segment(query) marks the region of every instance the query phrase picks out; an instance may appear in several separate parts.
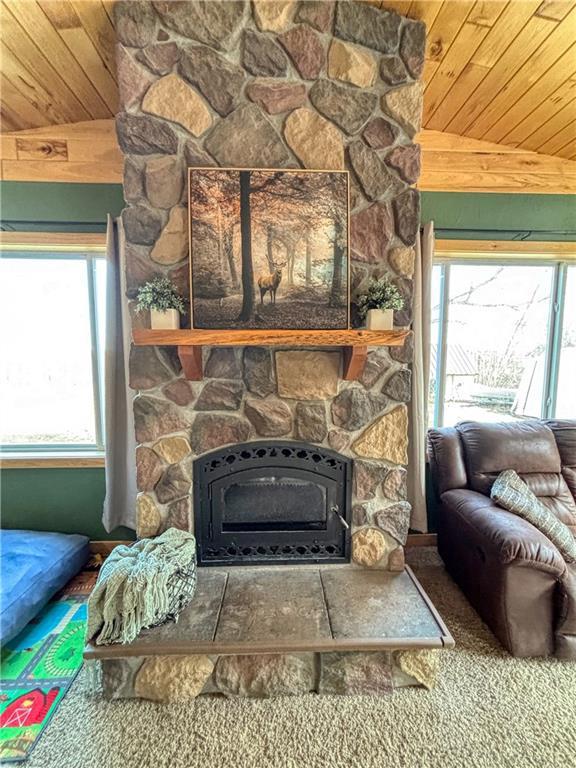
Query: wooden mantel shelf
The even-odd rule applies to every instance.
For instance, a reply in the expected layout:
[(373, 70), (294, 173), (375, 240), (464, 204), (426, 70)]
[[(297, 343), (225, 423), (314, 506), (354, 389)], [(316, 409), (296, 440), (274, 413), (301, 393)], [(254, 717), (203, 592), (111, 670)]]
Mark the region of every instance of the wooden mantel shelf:
[(355, 380), (362, 374), (369, 346), (401, 346), (408, 335), (408, 330), (377, 331), (365, 330), (323, 330), (305, 331), (283, 330), (166, 330), (133, 329), (133, 341), (138, 346), (177, 346), (179, 356), (186, 378), (190, 380), (201, 380), (203, 376), (202, 361), (202, 346), (251, 346), (318, 347), (334, 346), (343, 348), (344, 356), (344, 380)]
[(361, 346), (401, 346), (409, 332), (405, 330), (379, 331), (365, 330), (311, 330), (307, 331), (291, 330), (201, 330), (197, 329), (165, 330), (133, 329), (134, 343), (139, 346), (154, 345), (181, 346)]

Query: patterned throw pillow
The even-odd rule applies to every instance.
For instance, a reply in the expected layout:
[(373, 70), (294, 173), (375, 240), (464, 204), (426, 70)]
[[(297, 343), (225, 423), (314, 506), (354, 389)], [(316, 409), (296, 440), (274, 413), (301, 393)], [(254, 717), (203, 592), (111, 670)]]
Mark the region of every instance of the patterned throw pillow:
[(505, 509), (518, 515), (532, 524), (548, 538), (559, 550), (566, 562), (576, 562), (576, 540), (569, 528), (544, 506), (514, 470), (506, 470), (499, 474), (492, 487), (491, 498)]

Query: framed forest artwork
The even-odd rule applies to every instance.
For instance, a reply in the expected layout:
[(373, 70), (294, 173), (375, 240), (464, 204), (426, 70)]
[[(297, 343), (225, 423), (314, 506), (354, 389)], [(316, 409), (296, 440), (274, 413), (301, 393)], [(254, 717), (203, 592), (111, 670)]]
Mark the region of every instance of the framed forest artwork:
[(347, 171), (255, 170), (211, 168), (189, 168), (190, 252), (192, 326), (201, 329), (346, 329), (349, 322), (349, 191)]

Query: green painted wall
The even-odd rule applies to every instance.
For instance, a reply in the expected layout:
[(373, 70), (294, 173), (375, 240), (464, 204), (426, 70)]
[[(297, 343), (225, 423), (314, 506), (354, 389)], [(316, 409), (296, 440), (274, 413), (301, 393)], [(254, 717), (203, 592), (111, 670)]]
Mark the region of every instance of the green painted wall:
[[(445, 238), (495, 239), (571, 240), (576, 238), (576, 208), (573, 197), (556, 195), (518, 195), (439, 193), (424, 192), (422, 196), (422, 220), (434, 220), (438, 235)], [(122, 529), (106, 534), (101, 524), (102, 504), (105, 492), (104, 470), (100, 469), (12, 469), (0, 473), (2, 523), (5, 527), (38, 529), (85, 533), (93, 539), (127, 539), (132, 533)], [(56, 184), (1, 182), (0, 187), (0, 203), (3, 228), (16, 230), (91, 231), (104, 229), (107, 213), (118, 215), (123, 207), (122, 189), (120, 185)]]
[(108, 535), (101, 523), (102, 509), (105, 493), (105, 477), (103, 468), (76, 468), (72, 469), (4, 469), (1, 474), (0, 500), (3, 527), (85, 534), (93, 540), (116, 539), (130, 539), (135, 536), (129, 529), (119, 528)]
[(0, 205), (3, 228), (18, 230), (36, 229), (40, 231), (87, 231), (102, 230), (105, 226), (107, 213), (118, 215), (124, 205), (121, 185), (107, 184), (30, 183), (26, 182), (0, 182)]
[[(462, 238), (463, 233), (471, 233), (476, 237), (509, 239), (523, 236), (529, 239), (570, 240), (576, 236), (576, 205), (573, 195), (523, 195), (423, 192), (422, 197), (422, 220), (434, 220), (437, 229), (446, 237)], [(103, 228), (107, 213), (118, 215), (124, 206), (121, 185), (5, 182), (0, 182), (0, 202), (4, 226), (13, 229), (42, 229), (43, 224), (55, 229)]]
[[(3, 527), (55, 531), (86, 534), (93, 540), (134, 538), (133, 531), (120, 528), (107, 534), (101, 523), (103, 501), (105, 494), (105, 477), (103, 468), (76, 468), (72, 469), (9, 469), (0, 471), (0, 510)], [(107, 214), (119, 215), (124, 205), (121, 185), (1, 182), (0, 187), (0, 208), (3, 228), (24, 231), (34, 229), (41, 231), (104, 231)]]
[(450, 193), (423, 192), (422, 197), (422, 221), (434, 220), (437, 236), (449, 239), (484, 239), (568, 240), (576, 240), (576, 198), (570, 195), (497, 194)]

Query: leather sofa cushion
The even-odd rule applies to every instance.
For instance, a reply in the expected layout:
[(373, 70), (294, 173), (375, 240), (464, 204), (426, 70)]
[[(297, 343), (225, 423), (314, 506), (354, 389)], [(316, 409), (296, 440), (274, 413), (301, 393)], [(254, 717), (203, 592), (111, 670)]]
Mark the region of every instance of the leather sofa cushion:
[(468, 484), (462, 444), (458, 431), (453, 427), (447, 427), (440, 430), (430, 429), (427, 434), (427, 442), (428, 456), (433, 468), (433, 477), (438, 495), (452, 489), (466, 488)]
[(542, 475), (538, 473), (528, 474), (518, 473), (522, 479), (543, 505), (563, 523), (571, 529), (572, 533), (576, 536), (576, 504), (563, 475), (555, 474)]
[(561, 471), (562, 463), (554, 432), (547, 424), (539, 421), (516, 422), (487, 424), (474, 422), (463, 422), (457, 426), (464, 448), (469, 487), (488, 496), (496, 477), (503, 471), (510, 469), (515, 471), (544, 505), (576, 535), (576, 503)]
[(469, 486), (476, 491), (489, 495), (492, 484), (500, 472), (511, 468), (522, 476), (534, 473), (544, 475), (561, 473), (560, 456), (552, 430), (542, 422), (526, 421), (524, 422), (498, 423), (490, 424), (474, 422), (462, 422), (457, 427), (463, 441)]
[(576, 564), (571, 564), (560, 579), (559, 584), (559, 590), (558, 609), (555, 644), (556, 645), (555, 654), (558, 658), (565, 660), (576, 660)]
[(576, 540), (570, 529), (560, 521), (554, 513), (545, 507), (514, 470), (506, 470), (498, 476), (492, 487), (491, 498), (504, 508), (527, 520), (551, 540), (561, 553), (567, 562), (576, 562)]
[(553, 432), (560, 453), (562, 464), (576, 468), (576, 420), (548, 420), (545, 423)]
[(562, 474), (574, 500), (576, 501), (576, 421), (560, 420), (549, 420), (546, 423), (553, 432), (561, 458)]
[[(504, 565), (513, 563), (524, 566), (535, 567), (550, 573), (557, 577), (564, 573), (567, 566), (560, 553), (550, 540), (530, 523), (518, 516), (503, 509), (488, 497), (480, 493), (464, 489), (448, 491), (442, 495), (442, 503), (446, 513), (450, 518), (454, 515), (465, 520), (469, 528), (475, 530), (475, 538), (492, 552), (492, 557)], [(459, 554), (465, 551), (465, 542), (463, 541)]]

